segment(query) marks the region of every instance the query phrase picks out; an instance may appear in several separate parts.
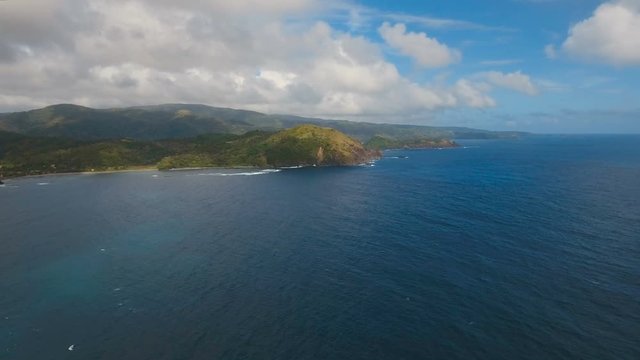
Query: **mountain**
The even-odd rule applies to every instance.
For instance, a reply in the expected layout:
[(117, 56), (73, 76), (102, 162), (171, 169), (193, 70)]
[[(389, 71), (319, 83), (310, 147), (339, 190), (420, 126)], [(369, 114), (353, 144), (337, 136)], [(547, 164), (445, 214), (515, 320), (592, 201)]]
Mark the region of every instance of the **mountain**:
[(334, 129), (320, 127), (313, 125), (302, 125), (274, 133), (255, 131), (240, 135), (218, 135), (200, 136), (193, 141), (173, 140), (173, 144), (180, 143), (191, 147), (176, 155), (163, 158), (157, 166), (161, 169), (217, 166), (219, 167), (240, 166), (273, 167), (307, 166), (311, 165), (324, 166), (343, 166), (354, 165), (366, 162), (380, 156), (379, 151), (366, 149), (362, 143)]
[(465, 128), (449, 127), (436, 127), (412, 125), (383, 124), (337, 120), (328, 120), (287, 115), (269, 115), (257, 112), (190, 104), (172, 104), (106, 109), (96, 109), (69, 104), (62, 104), (29, 111), (0, 114), (0, 130), (35, 136), (58, 137), (86, 140), (117, 139), (126, 138), (141, 140), (149, 140), (187, 138), (209, 133), (234, 134), (238, 135), (257, 130), (268, 131), (275, 131), (303, 124), (308, 124), (333, 128), (361, 141), (366, 141), (375, 136), (381, 136), (393, 139), (401, 139), (419, 137), (437, 139), (450, 138), (509, 138), (524, 135), (518, 132), (497, 132)]
[(274, 166), (307, 165), (354, 165), (366, 162), (381, 155), (378, 151), (367, 150), (363, 144), (339, 131), (331, 128), (325, 128), (312, 125), (304, 125), (278, 132), (267, 139), (265, 143), (265, 154), (267, 163)]
[(317, 127), (313, 125), (303, 125), (293, 128), (276, 132), (252, 131), (241, 135), (229, 134), (212, 134), (183, 139), (151, 140), (133, 140), (129, 139), (85, 141), (52, 137), (36, 137), (0, 131), (0, 174), (7, 177), (53, 173), (118, 170), (145, 167), (164, 169), (196, 167), (283, 167), (304, 165), (333, 166), (353, 165), (369, 161), (379, 156), (379, 152), (367, 149), (358, 141), (334, 129)]
[(49, 106), (45, 108), (23, 112), (0, 114), (0, 130), (9, 131), (32, 136), (41, 136), (62, 137), (83, 140), (111, 139), (128, 138), (144, 140), (167, 138), (181, 138), (190, 137), (205, 133), (225, 133), (232, 132), (230, 127), (235, 122), (221, 120), (214, 117), (205, 118), (196, 116), (185, 112), (173, 112), (133, 108), (121, 109), (95, 109), (67, 104)]

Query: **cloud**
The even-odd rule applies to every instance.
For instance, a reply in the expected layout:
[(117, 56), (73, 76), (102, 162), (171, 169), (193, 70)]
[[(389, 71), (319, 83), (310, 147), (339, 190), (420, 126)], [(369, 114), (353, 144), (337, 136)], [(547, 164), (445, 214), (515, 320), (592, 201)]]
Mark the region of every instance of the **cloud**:
[(561, 47), (572, 56), (595, 62), (607, 63), (618, 66), (640, 66), (640, 3), (636, 0), (621, 0), (608, 2), (601, 5), (596, 9), (591, 17), (574, 25), (569, 31), (569, 35)]
[(486, 94), (491, 90), (486, 84), (479, 83), (475, 83), (465, 79), (461, 79), (456, 83), (455, 90), (456, 95), (462, 99), (468, 106), (477, 108), (492, 107), (496, 106), (496, 101)]
[(376, 26), (384, 21), (414, 25), (431, 29), (455, 31), (469, 31), (500, 32), (513, 33), (518, 31), (517, 29), (501, 26), (493, 26), (461, 19), (448, 18), (425, 15), (418, 15), (399, 12), (395, 12), (381, 11), (377, 9), (356, 4), (352, 2), (334, 2), (331, 3), (334, 9), (332, 16), (338, 19), (345, 18), (351, 28), (357, 30), (365, 27)]
[(401, 53), (412, 58), (421, 66), (427, 68), (434, 68), (447, 66), (460, 61), (462, 56), (458, 50), (451, 49), (434, 38), (430, 38), (424, 33), (407, 32), (406, 26), (400, 23), (392, 26), (386, 22), (378, 29), (380, 34), (387, 44)]
[(506, 66), (521, 63), (524, 61), (521, 59), (500, 59), (498, 60), (485, 60), (480, 62), (479, 64), (483, 66)]
[(549, 44), (545, 46), (544, 51), (547, 58), (552, 60), (557, 58), (557, 52), (555, 47), (553, 44)]
[(552, 80), (546, 79), (540, 79), (539, 77), (536, 81), (536, 85), (540, 88), (545, 92), (554, 92), (558, 93), (571, 91), (573, 89), (570, 85)]
[(518, 31), (512, 28), (494, 26), (490, 26), (464, 20), (434, 17), (430, 16), (420, 16), (397, 13), (392, 13), (388, 14), (378, 14), (377, 17), (387, 19), (396, 22), (416, 24), (435, 29), (462, 30), (485, 31), (510, 32), (514, 32)]
[(510, 73), (505, 73), (494, 71), (477, 74), (477, 77), (481, 78), (493, 85), (503, 88), (509, 89), (529, 95), (533, 96), (538, 94), (538, 89), (532, 82), (530, 77), (520, 72), (521, 71)]
[[(496, 85), (485, 79), (455, 79), (418, 82), (403, 75), (394, 64), (386, 59), (382, 45), (367, 38), (337, 29), (325, 22), (315, 20), (324, 13), (333, 11), (325, 0), (277, 0), (268, 2), (253, 0), (217, 1), (113, 0), (0, 1), (0, 111), (20, 110), (56, 103), (76, 103), (87, 106), (106, 107), (176, 102), (199, 103), (267, 112), (342, 118), (365, 118), (372, 121), (385, 121), (391, 118), (423, 116), (446, 109), (491, 107), (497, 105), (490, 92)], [(380, 30), (424, 67), (444, 66), (460, 60), (460, 54), (422, 33), (407, 32), (403, 25), (384, 24)]]

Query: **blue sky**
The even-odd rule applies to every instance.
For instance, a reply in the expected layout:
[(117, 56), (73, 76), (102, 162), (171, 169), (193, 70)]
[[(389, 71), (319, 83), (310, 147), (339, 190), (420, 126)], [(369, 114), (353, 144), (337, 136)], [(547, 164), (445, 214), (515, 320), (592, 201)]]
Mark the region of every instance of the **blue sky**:
[[(595, 9), (607, 2), (590, 0), (460, 0), (456, 1), (362, 1), (363, 13), (373, 13), (357, 30), (365, 36), (383, 42), (374, 26), (381, 21), (415, 17), (407, 26), (411, 31), (421, 32), (463, 52), (463, 60), (444, 69), (419, 69), (409, 58), (396, 54), (390, 48), (387, 55), (406, 76), (427, 81), (432, 77), (441, 75), (465, 77), (481, 71), (496, 70), (507, 73), (519, 71), (529, 75), (540, 91), (535, 97), (523, 96), (509, 91), (499, 91), (492, 94), (500, 106), (487, 110), (456, 109), (447, 111), (436, 120), (444, 125), (453, 122), (474, 126), (476, 122), (486, 124), (485, 127), (505, 129), (511, 127), (541, 132), (640, 132), (640, 61), (630, 65), (613, 64), (595, 59), (574, 56), (561, 51), (572, 26), (593, 17)], [(451, 20), (451, 24), (431, 24), (421, 20)], [(551, 58), (544, 50), (551, 45), (555, 50), (556, 56)], [(640, 36), (640, 28), (636, 28), (628, 36)], [(606, 119), (609, 115), (617, 119)]]
[(268, 112), (378, 122), (407, 123), (555, 133), (611, 132), (640, 134), (640, 0), (469, 0), (445, 1), (303, 0), (205, 0), (124, 0), (115, 2), (107, 0), (6, 0), (0, 4), (0, 112), (21, 110), (65, 102), (97, 107), (123, 106), (172, 102), (199, 103)]

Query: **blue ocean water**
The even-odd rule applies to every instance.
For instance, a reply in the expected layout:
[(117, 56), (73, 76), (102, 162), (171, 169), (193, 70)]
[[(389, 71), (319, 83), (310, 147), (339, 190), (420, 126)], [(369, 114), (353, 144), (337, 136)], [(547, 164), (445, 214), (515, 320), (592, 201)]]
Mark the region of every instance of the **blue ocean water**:
[(0, 189), (0, 359), (597, 359), (640, 359), (640, 136), (535, 136), (518, 140), (463, 141), (464, 148), (444, 150), (390, 151), (372, 167), (296, 169), (270, 173), (224, 170), (73, 175), (15, 179)]

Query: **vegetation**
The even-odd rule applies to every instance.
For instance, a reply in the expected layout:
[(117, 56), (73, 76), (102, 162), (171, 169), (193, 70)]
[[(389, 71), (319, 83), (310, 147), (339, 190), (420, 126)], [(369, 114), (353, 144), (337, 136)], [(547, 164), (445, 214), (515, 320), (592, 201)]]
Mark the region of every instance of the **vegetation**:
[(69, 172), (118, 170), (141, 166), (153, 166), (162, 158), (170, 154), (170, 150), (160, 144), (149, 142), (142, 142), (126, 140), (95, 142), (86, 142), (57, 138), (28, 137), (0, 131), (0, 174), (7, 177), (50, 173)]
[(448, 139), (437, 139), (421, 137), (417, 137), (402, 139), (397, 139), (381, 136), (375, 136), (365, 143), (366, 147), (370, 149), (381, 150), (391, 149), (424, 148), (446, 148), (455, 147), (459, 146), (453, 141)]
[(506, 138), (520, 136), (524, 133), (512, 132), (495, 132), (465, 128), (366, 123), (337, 120), (328, 120), (282, 115), (268, 115), (256, 112), (212, 107), (203, 105), (171, 104), (141, 107), (110, 109), (95, 109), (69, 104), (62, 104), (25, 112), (0, 114), (0, 130), (8, 131), (33, 136), (59, 137), (89, 141), (127, 138), (139, 140), (149, 140), (191, 138), (200, 135), (213, 133), (238, 135), (257, 130), (272, 132), (305, 124), (311, 124), (323, 127), (331, 127), (361, 141), (365, 141), (377, 135), (394, 139), (402, 139), (421, 137), (434, 139), (475, 138)]
[(266, 141), (265, 153), (267, 164), (275, 166), (306, 165), (352, 165), (365, 162), (379, 155), (377, 152), (369, 151), (358, 141), (334, 129), (317, 127), (312, 125), (304, 125), (288, 130), (282, 131), (273, 135)]
[(0, 131), (0, 174), (7, 177), (53, 173), (114, 170), (128, 169), (134, 167), (155, 167), (162, 169), (201, 167), (279, 167), (303, 165), (352, 165), (368, 161), (379, 155), (376, 151), (367, 150), (361, 143), (336, 130), (309, 125), (304, 125), (295, 128), (276, 132), (254, 131), (241, 135), (227, 134), (209, 134), (187, 139), (176, 139), (145, 141), (128, 139), (97, 141), (84, 141), (45, 137), (33, 137), (7, 132)]
[[(283, 115), (268, 115), (256, 112), (212, 107), (201, 105), (171, 104), (153, 106), (109, 109), (96, 109), (68, 104), (62, 104), (24, 112), (0, 114), (0, 176), (16, 176), (48, 173), (117, 170), (135, 167), (157, 167), (161, 169), (192, 167), (234, 167), (238, 166), (275, 167), (306, 165), (350, 165), (364, 162), (378, 155), (378, 151), (393, 148), (456, 147), (451, 138), (509, 138), (524, 135), (516, 132), (495, 132), (463, 128), (448, 128), (408, 125), (380, 124), (307, 118)], [(365, 148), (360, 141), (367, 141)]]

